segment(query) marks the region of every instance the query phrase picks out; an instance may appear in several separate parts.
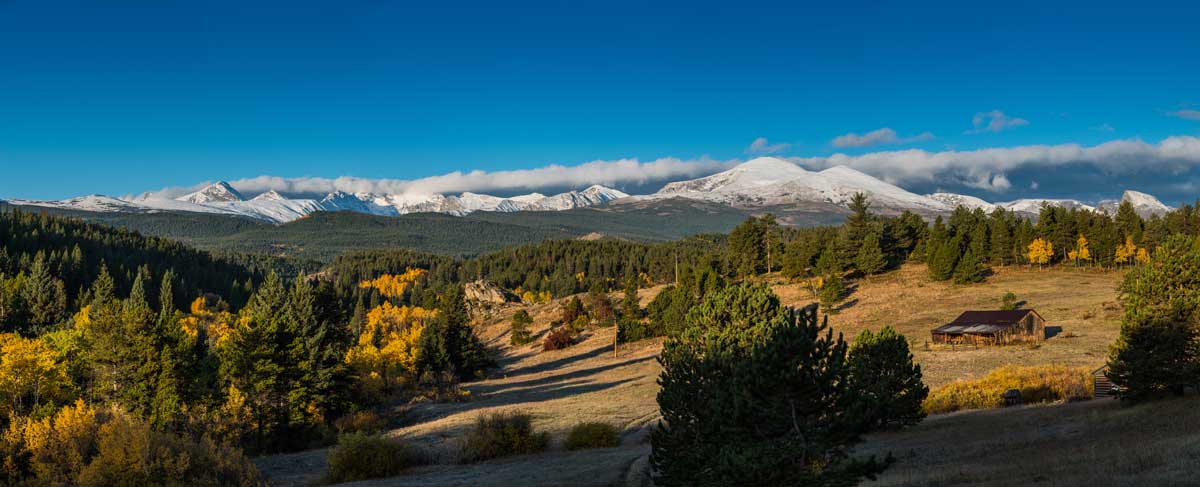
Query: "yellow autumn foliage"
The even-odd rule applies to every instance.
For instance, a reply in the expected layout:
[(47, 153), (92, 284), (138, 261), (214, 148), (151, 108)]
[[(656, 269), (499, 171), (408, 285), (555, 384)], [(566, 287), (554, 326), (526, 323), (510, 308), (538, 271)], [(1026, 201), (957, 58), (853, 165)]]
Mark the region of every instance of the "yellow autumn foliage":
[(1126, 236), (1124, 244), (1118, 245), (1114, 253), (1114, 262), (1119, 263), (1117, 264), (1128, 263), (1134, 257), (1137, 252), (1137, 248), (1134, 244), (1131, 236)]
[(1054, 252), (1052, 243), (1040, 238), (1038, 238), (1029, 244), (1027, 256), (1030, 263), (1042, 265), (1048, 263)]
[(186, 335), (193, 340), (197, 338), (202, 330), (205, 334), (209, 342), (219, 346), (230, 333), (235, 319), (234, 315), (228, 311), (228, 307), (225, 303), (218, 300), (211, 300), (202, 296), (193, 301), (189, 308), (190, 314), (180, 319), (179, 325)]
[(1148, 264), (1150, 261), (1150, 256), (1148, 250), (1145, 248), (1138, 248), (1136, 256), (1136, 261), (1140, 264)]
[(0, 334), (0, 415), (11, 413), (24, 413), (43, 402), (68, 400), (73, 388), (67, 369), (58, 352), (40, 339), (24, 338), (12, 333)]
[(418, 342), (426, 322), (436, 316), (436, 311), (414, 306), (395, 306), (385, 302), (368, 312), (365, 325), (355, 344), (347, 353), (345, 361), (358, 375), (362, 388), (372, 392), (385, 391), (414, 374), (418, 355)]
[(404, 273), (397, 275), (385, 274), (373, 280), (367, 280), (359, 283), (359, 288), (375, 288), (383, 295), (390, 298), (397, 298), (402, 297), (408, 287), (419, 278), (425, 275), (428, 271), (421, 269), (408, 268)]

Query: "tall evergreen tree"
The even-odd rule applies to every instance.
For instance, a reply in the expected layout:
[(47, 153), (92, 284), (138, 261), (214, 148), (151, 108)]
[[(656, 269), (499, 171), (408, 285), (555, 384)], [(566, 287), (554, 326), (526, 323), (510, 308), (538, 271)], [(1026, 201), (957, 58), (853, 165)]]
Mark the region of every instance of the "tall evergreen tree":
[(766, 270), (766, 247), (764, 235), (764, 227), (758, 218), (751, 217), (740, 224), (730, 233), (728, 259), (735, 273), (740, 277), (756, 276)]
[(28, 310), (29, 321), (26, 328), (21, 329), (22, 333), (29, 335), (36, 335), (48, 330), (64, 318), (66, 307), (66, 295), (63, 282), (52, 275), (44, 253), (39, 251), (34, 258), (29, 275), (25, 280), (21, 289), (22, 299)]
[(870, 232), (863, 239), (856, 261), (856, 266), (861, 273), (868, 274), (875, 274), (881, 272), (886, 268), (887, 262), (884, 254), (880, 246), (880, 238), (878, 234), (874, 232)]

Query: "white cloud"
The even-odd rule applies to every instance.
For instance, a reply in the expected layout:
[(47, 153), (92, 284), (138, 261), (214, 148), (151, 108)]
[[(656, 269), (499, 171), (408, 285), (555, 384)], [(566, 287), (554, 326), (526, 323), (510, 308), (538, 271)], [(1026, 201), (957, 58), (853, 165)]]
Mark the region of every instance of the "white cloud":
[(1039, 186), (1038, 182), (1035, 180), (1033, 181), (1031, 181), (1030, 188), (1030, 189), (1034, 191), (1038, 190)]
[(853, 132), (842, 135), (835, 138), (831, 141), (831, 145), (842, 148), (851, 147), (865, 147), (881, 145), (892, 145), (905, 144), (933, 139), (934, 135), (930, 132), (926, 132), (910, 137), (902, 138), (897, 135), (896, 131), (887, 127), (861, 134), (853, 133)]
[(1104, 123), (1098, 126), (1091, 127), (1090, 130), (1102, 132), (1112, 132), (1116, 130), (1108, 123)]
[[(881, 151), (858, 155), (836, 154), (825, 157), (792, 157), (787, 159), (813, 171), (843, 164), (903, 187), (921, 186), (938, 187), (964, 186), (999, 193), (1012, 189), (1011, 173), (1018, 170), (1049, 174), (1068, 165), (1077, 164), (1093, 167), (1114, 178), (1148, 174), (1178, 175), (1200, 167), (1200, 138), (1191, 136), (1172, 136), (1153, 144), (1137, 139), (1120, 139), (1093, 146), (1074, 144), (1036, 145), (970, 150), (948, 150), (933, 152), (916, 149)], [(230, 181), (236, 189), (250, 195), (272, 190), (289, 195), (320, 195), (335, 191), (423, 195), (439, 193), (480, 192), (512, 192), (571, 187), (581, 188), (593, 184), (618, 185), (650, 185), (705, 176), (732, 167), (738, 160), (720, 161), (709, 159), (687, 160), (663, 158), (644, 163), (635, 159), (599, 160), (573, 166), (554, 165), (533, 169), (490, 172), (481, 171), (459, 172), (412, 180), (344, 177), (332, 178), (266, 176)], [(191, 188), (169, 188), (150, 194), (155, 197), (175, 197), (203, 187), (199, 185)], [(1038, 182), (1031, 182), (1030, 189), (1038, 190)]]
[(1190, 109), (1183, 109), (1173, 112), (1169, 112), (1168, 115), (1180, 118), (1191, 120), (1200, 120), (1200, 110)]
[[(484, 171), (456, 172), (413, 180), (393, 179), (371, 179), (345, 176), (335, 178), (305, 177), (287, 178), (267, 175), (228, 181), (238, 191), (251, 195), (272, 190), (285, 194), (323, 195), (334, 191), (421, 195), (465, 192), (498, 192), (535, 190), (545, 188), (585, 187), (594, 184), (610, 185), (641, 184), (698, 177), (724, 170), (738, 161), (718, 161), (705, 158), (687, 161), (676, 158), (663, 158), (643, 163), (637, 159), (597, 160), (573, 166), (553, 165), (532, 169), (489, 172)], [(172, 198), (203, 188), (208, 182), (188, 188), (167, 188), (142, 195), (154, 198)]]
[(1053, 168), (1069, 164), (1083, 164), (1095, 166), (1108, 174), (1119, 175), (1147, 171), (1178, 173), (1200, 166), (1200, 138), (1188, 136), (1173, 136), (1154, 144), (1135, 139), (1117, 140), (1090, 147), (1074, 144), (1021, 146), (1006, 148), (991, 148), (966, 151), (952, 151), (932, 152), (914, 149), (876, 152), (853, 156), (839, 153), (827, 157), (791, 158), (794, 162), (811, 169), (822, 169), (834, 166), (845, 165), (899, 185), (914, 184), (960, 184), (999, 192), (1009, 188), (1007, 173), (1014, 170), (1028, 168)]
[(791, 145), (787, 143), (770, 144), (767, 138), (763, 137), (758, 137), (745, 149), (744, 153), (749, 155), (762, 154), (774, 154), (788, 150)]
[(1027, 125), (1030, 123), (1023, 118), (1011, 117), (999, 110), (991, 110), (993, 111), (976, 113), (972, 119), (973, 129), (965, 131), (964, 134), (978, 134), (986, 132), (1000, 132), (1010, 128)]

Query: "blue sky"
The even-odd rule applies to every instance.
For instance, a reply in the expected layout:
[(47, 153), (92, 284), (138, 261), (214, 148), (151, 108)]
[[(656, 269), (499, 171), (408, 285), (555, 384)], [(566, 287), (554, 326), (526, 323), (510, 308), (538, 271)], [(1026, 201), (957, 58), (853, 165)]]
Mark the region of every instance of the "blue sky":
[[(458, 171), (504, 171), (622, 159), (745, 160), (750, 143), (761, 136), (775, 155), (808, 158), (914, 149), (934, 152), (1141, 140), (1153, 146), (1170, 137), (1200, 137), (1199, 4), (1142, 2), (944, 2), (705, 3), (701, 2), (436, 2), (346, 1), (228, 2), (0, 0), (0, 197), (61, 198), (90, 193), (121, 194), (260, 176), (416, 179)], [(1200, 155), (1163, 150), (1160, 159), (1044, 164), (967, 171), (933, 165), (934, 179), (892, 178), (913, 190), (955, 190), (1003, 200), (1025, 195), (1098, 197), (1130, 180), (1168, 200), (1190, 199)], [(836, 137), (885, 129), (857, 145), (836, 147)], [(864, 166), (883, 176), (897, 173), (877, 164)]]

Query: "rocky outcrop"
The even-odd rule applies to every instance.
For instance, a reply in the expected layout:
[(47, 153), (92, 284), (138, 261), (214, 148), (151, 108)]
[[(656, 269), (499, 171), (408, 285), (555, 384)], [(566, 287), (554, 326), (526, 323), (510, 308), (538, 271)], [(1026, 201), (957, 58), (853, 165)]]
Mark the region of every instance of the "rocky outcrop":
[(472, 303), (488, 305), (499, 305), (511, 302), (516, 302), (520, 300), (516, 295), (500, 287), (489, 281), (483, 280), (477, 280), (464, 285), (464, 296), (467, 301)]

